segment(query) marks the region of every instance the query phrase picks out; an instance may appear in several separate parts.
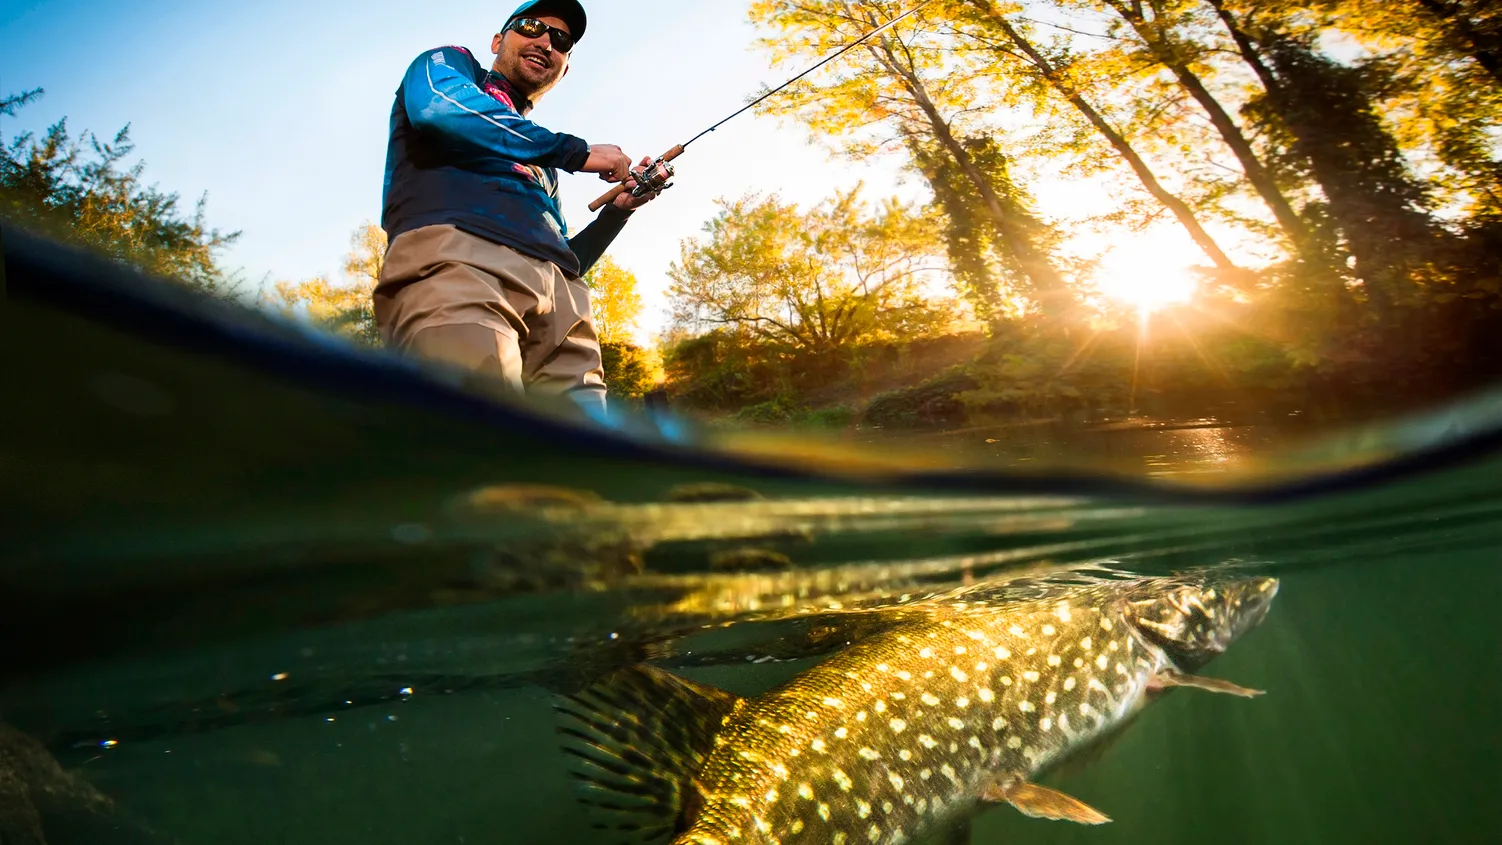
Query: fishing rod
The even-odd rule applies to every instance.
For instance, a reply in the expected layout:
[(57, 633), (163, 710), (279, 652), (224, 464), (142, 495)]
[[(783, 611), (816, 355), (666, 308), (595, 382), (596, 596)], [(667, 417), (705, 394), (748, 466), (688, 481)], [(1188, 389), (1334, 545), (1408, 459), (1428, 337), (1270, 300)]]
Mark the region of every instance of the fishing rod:
[[(896, 18), (876, 28), (763, 95), (687, 141), (675, 146), (659, 157), (645, 170), (638, 171), (632, 170), (631, 176), (637, 180), (637, 187), (632, 190), (633, 196), (639, 197), (671, 187), (669, 181), (675, 172), (670, 162), (682, 154), (689, 145), (775, 94), (848, 51), (917, 12), (932, 0), (920, 0), (915, 6)], [(589, 204), (589, 211), (595, 211), (612, 201), (627, 189), (622, 182)]]

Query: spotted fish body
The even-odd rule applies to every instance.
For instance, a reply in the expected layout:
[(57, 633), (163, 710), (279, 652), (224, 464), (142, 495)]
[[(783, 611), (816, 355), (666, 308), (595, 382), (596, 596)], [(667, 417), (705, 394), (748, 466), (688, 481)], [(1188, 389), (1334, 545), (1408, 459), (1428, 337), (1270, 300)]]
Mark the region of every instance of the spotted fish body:
[[(1093, 587), (1041, 601), (904, 624), (868, 639), (753, 700), (709, 692), (711, 720), (698, 737), (681, 742), (700, 749), (675, 762), (680, 796), (668, 802), (676, 816), (667, 828), (672, 845), (730, 845), (734, 843), (878, 843), (888, 845), (921, 840), (974, 812), (979, 800), (1009, 801), (1030, 814), (1097, 822), (1107, 819), (1073, 798), (1029, 784), (1037, 773), (1123, 724), (1160, 689), (1174, 683), (1261, 618), (1277, 586), (1270, 578), (1217, 589), (1197, 585)], [(596, 714), (594, 736), (622, 736), (622, 723), (601, 724)], [(662, 683), (695, 686), (662, 673)], [(585, 700), (581, 709), (599, 714), (600, 708)], [(608, 776), (595, 784), (620, 789)]]

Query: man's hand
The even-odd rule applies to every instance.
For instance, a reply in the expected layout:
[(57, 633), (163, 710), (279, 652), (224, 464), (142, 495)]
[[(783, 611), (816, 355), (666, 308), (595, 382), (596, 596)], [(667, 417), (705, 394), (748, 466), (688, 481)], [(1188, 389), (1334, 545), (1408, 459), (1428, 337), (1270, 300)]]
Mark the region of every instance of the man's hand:
[(622, 182), (630, 176), (631, 160), (617, 145), (601, 144), (590, 146), (588, 158), (583, 168), (583, 172), (594, 172), (600, 174), (601, 179), (608, 182)]
[[(660, 192), (650, 192), (639, 198), (634, 196), (630, 193), (637, 185), (637, 180), (633, 177), (627, 179), (625, 183), (626, 190), (615, 198), (611, 203), (617, 208), (623, 210), (634, 210), (649, 202), (659, 196)], [(649, 156), (643, 158), (637, 168), (644, 169), (652, 164), (653, 159)]]

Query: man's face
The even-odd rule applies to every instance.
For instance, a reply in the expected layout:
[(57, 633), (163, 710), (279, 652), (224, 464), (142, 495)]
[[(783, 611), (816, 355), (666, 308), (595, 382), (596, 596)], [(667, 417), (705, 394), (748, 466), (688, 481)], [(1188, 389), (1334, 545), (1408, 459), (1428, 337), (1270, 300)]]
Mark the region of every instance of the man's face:
[[(515, 31), (505, 31), (493, 37), (492, 50), (497, 56), (492, 69), (507, 78), (519, 91), (530, 99), (535, 100), (554, 86), (567, 73), (569, 56), (553, 49), (549, 33), (545, 32), (537, 39), (530, 39)], [(569, 32), (567, 24), (558, 17), (538, 15), (537, 19), (550, 26)]]

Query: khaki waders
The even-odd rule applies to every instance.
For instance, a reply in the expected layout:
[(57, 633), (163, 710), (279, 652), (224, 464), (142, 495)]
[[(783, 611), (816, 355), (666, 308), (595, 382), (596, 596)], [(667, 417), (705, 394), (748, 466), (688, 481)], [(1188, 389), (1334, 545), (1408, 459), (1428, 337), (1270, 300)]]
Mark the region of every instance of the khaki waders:
[(457, 367), (508, 387), (512, 395), (566, 396), (585, 408), (602, 413), (606, 402), (600, 349), (594, 326), (588, 289), (582, 280), (568, 278), (556, 265), (470, 234), (450, 225), (431, 225), (401, 233), (388, 248), (379, 282), (373, 293), (374, 318), (386, 343), (404, 352)]

